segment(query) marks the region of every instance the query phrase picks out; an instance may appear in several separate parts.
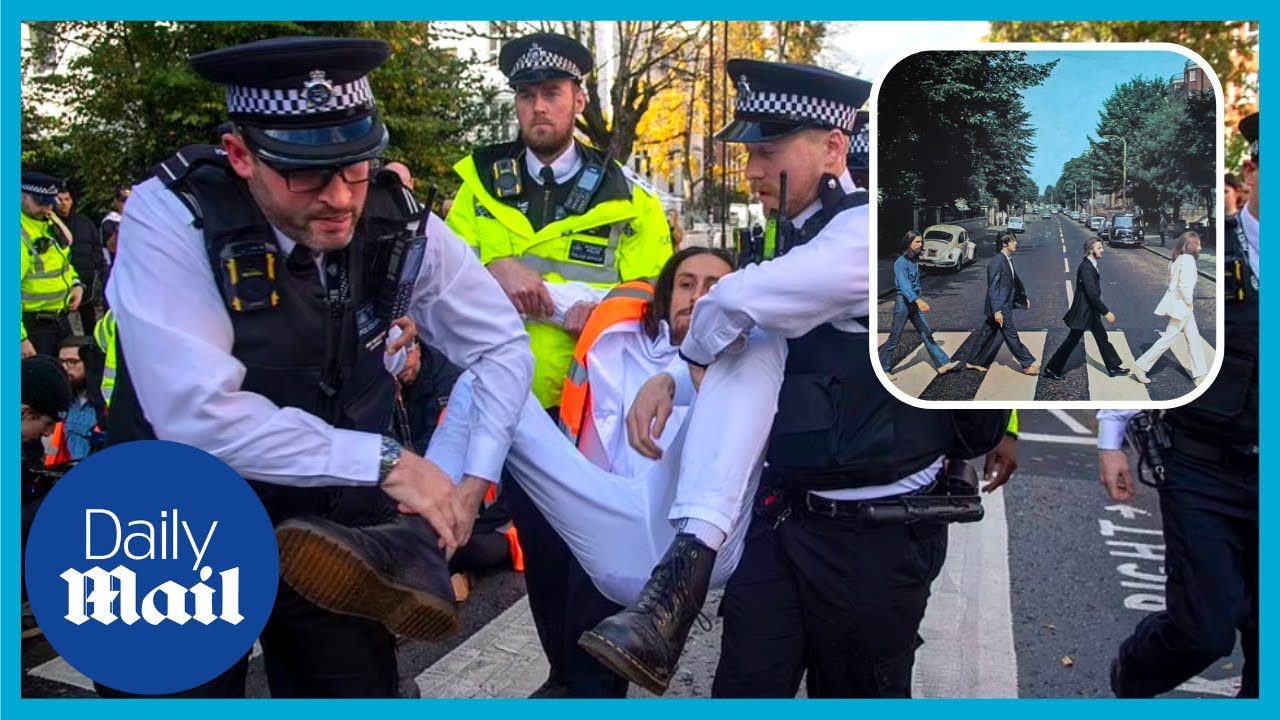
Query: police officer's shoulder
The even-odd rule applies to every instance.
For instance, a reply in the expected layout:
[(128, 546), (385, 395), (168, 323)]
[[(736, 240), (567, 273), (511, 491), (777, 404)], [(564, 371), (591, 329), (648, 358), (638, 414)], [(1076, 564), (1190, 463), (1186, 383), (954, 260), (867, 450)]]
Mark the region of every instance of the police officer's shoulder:
[(475, 164), (482, 172), (498, 160), (518, 157), (523, 148), (517, 140), (480, 146), (474, 149), (471, 155)]
[(211, 164), (228, 167), (225, 150), (219, 145), (205, 144), (187, 145), (170, 157), (155, 166), (151, 171), (151, 175), (157, 178), (167, 187), (178, 182), (200, 167)]
[(658, 191), (652, 184), (628, 166), (624, 164), (618, 164), (621, 173), (631, 186), (638, 187), (647, 194), (654, 197), (658, 197)]

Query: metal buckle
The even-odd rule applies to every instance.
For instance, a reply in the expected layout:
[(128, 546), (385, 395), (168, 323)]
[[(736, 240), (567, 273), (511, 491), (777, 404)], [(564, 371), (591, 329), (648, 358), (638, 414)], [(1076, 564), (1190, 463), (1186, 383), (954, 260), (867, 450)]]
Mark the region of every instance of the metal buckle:
[[(838, 501), (829, 498), (825, 498), (818, 496), (812, 491), (807, 491), (805, 497), (805, 504), (808, 511), (817, 515), (833, 519), (837, 517), (838, 513)], [(816, 497), (827, 504), (824, 509), (820, 509), (814, 506), (814, 498)]]

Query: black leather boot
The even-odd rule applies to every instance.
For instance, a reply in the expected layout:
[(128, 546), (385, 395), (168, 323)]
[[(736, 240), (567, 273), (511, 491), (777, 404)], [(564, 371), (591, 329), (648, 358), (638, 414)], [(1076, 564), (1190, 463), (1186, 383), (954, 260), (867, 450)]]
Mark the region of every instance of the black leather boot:
[(276, 527), (281, 577), (307, 600), (326, 610), (380, 621), (393, 634), (420, 640), (438, 640), (457, 633), (460, 628), (447, 563), (437, 544), (437, 535), (422, 517), (404, 515), (391, 522), (369, 527), (348, 527), (323, 518), (298, 518), (285, 521)]
[(614, 672), (658, 695), (665, 692), (672, 678), (693, 623), (699, 614), (709, 589), (716, 553), (690, 534), (680, 533), (653, 572), (637, 600), (625, 610), (607, 618), (579, 638), (579, 646)]

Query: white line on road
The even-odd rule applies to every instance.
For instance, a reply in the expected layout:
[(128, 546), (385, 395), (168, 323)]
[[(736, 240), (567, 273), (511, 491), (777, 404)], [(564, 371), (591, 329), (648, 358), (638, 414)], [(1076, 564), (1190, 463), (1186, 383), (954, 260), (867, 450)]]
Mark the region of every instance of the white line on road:
[(1096, 439), (1089, 437), (1072, 436), (1064, 435), (1021, 432), (1018, 436), (1019, 440), (1057, 444), (1082, 445), (1096, 445)]
[(1064, 410), (1058, 409), (1050, 409), (1050, 413), (1074, 432), (1080, 434), (1090, 434), (1090, 430)]
[(1066, 295), (1068, 308), (1069, 308), (1072, 302), (1073, 298), (1073, 289), (1071, 280), (1065, 280)]
[(1208, 680), (1200, 676), (1196, 676), (1175, 689), (1182, 692), (1208, 694), (1229, 697), (1235, 696), (1240, 688), (1242, 680), (1241, 676), (1230, 677), (1219, 680)]
[(1008, 532), (1003, 493), (993, 493), (983, 498), (985, 513), (982, 522), (950, 526), (947, 557), (939, 576), (934, 582), (920, 633), (926, 642), (917, 655), (913, 676), (913, 696), (934, 698), (1017, 698), (1017, 664), (1011, 615)]
[[(1064, 265), (1064, 272), (1066, 273), (1070, 273), (1070, 270), (1068, 260), (1065, 256), (1063, 259)], [(1064, 253), (1065, 251), (1065, 246), (1064, 248)]]

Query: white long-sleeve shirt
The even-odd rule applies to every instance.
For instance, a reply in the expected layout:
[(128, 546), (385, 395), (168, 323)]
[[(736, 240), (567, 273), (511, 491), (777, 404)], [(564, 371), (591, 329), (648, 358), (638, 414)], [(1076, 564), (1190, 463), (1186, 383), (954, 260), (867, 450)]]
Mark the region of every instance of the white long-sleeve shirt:
[(1097, 416), (1099, 421), (1098, 440), (1098, 450), (1113, 450), (1121, 448), (1124, 440), (1125, 430), (1130, 419), (1140, 411), (1125, 409), (1108, 409), (1098, 411)]
[[(675, 379), (677, 388), (673, 409), (662, 434), (655, 442), (664, 450), (670, 445), (690, 408), (695, 394), (687, 363), (679, 357), (678, 348), (670, 343), (670, 329), (666, 321), (660, 321), (657, 336), (649, 339), (639, 321), (624, 321), (612, 325), (603, 331), (587, 353), (587, 365), (591, 396), (590, 416), (584, 420), (579, 448), (592, 463), (613, 473), (630, 477), (642, 477), (655, 462), (639, 454), (629, 445), (625, 423), (626, 414), (643, 384), (654, 375), (667, 372)], [(566, 312), (579, 302), (600, 302), (609, 291), (577, 282), (545, 283), (556, 310), (545, 322), (562, 325)]]
[[(869, 326), (855, 319), (870, 316), (869, 279), (869, 204), (837, 214), (813, 239), (768, 262), (740, 269), (720, 279), (707, 294), (696, 302), (689, 330), (680, 349), (685, 358), (707, 365), (722, 353), (740, 347), (753, 326), (794, 339), (827, 322), (843, 332), (869, 333)], [(940, 456), (929, 468), (886, 485), (826, 491), (817, 494), (837, 500), (864, 500), (901, 494), (925, 487), (934, 481), (943, 462)], [(794, 217), (793, 222), (798, 228), (820, 211), (821, 203), (816, 201)], [(857, 189), (847, 172), (840, 180), (846, 194)]]
[[(799, 337), (828, 322), (844, 332), (868, 332), (868, 326), (854, 319), (870, 315), (869, 280), (869, 206), (865, 205), (836, 215), (818, 236), (771, 261), (742, 268), (720, 279), (696, 304), (688, 333), (680, 349), (684, 356), (700, 364), (709, 364), (727, 349), (743, 342), (752, 326), (793, 338)], [(817, 201), (796, 216), (793, 222), (799, 227), (822, 208)], [(840, 179), (846, 192), (852, 192), (856, 187), (847, 173)]]
[[(232, 355), (233, 326), (209, 264), (201, 231), (193, 226), (191, 212), (155, 178), (136, 186), (121, 224), (118, 258), (107, 291), (142, 411), (160, 439), (180, 441), (212, 453), (247, 478), (291, 486), (362, 485), (378, 482), (380, 434), (341, 429), (297, 408), (281, 407), (261, 395), (240, 390), (247, 368)], [(432, 215), (421, 272), (408, 311), (425, 341), (444, 352), (453, 363), (472, 369), (477, 376), (473, 428), (463, 472), (492, 481), (498, 480), (516, 420), (531, 383), (533, 361), (526, 332), (507, 297), (470, 250), (440, 219)]]

